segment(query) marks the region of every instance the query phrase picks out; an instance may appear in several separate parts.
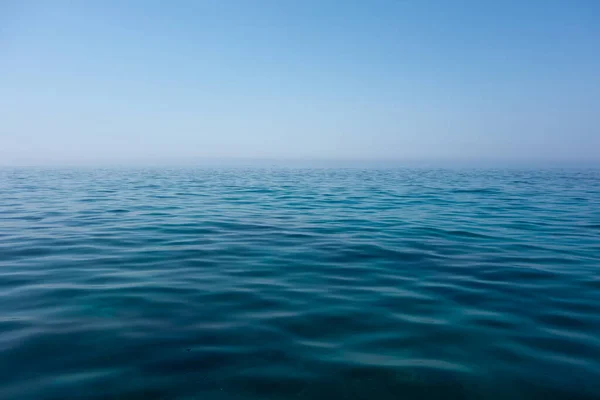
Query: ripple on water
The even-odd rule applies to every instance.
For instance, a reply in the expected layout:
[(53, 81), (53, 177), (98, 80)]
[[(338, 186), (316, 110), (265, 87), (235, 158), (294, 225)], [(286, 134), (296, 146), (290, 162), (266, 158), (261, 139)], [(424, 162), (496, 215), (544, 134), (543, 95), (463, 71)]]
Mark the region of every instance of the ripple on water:
[(189, 169), (2, 169), (0, 177), (0, 398), (13, 399), (400, 399), (594, 399), (600, 397), (600, 296), (598, 230), (600, 223), (600, 171), (281, 169)]

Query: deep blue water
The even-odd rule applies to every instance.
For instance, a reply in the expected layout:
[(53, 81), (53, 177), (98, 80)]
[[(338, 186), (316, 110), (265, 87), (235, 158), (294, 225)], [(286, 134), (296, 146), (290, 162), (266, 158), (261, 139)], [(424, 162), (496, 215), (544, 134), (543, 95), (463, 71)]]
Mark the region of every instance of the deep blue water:
[(600, 399), (600, 171), (589, 170), (265, 169), (0, 169), (0, 399), (372, 399)]

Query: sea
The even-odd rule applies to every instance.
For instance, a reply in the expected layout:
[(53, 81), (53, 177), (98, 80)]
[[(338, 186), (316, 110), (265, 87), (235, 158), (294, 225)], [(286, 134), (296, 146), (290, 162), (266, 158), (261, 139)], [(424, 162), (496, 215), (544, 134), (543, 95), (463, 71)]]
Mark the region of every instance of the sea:
[(600, 169), (285, 168), (276, 167), (86, 168), (0, 168), (0, 399), (14, 400), (125, 400), (436, 399), (600, 399)]

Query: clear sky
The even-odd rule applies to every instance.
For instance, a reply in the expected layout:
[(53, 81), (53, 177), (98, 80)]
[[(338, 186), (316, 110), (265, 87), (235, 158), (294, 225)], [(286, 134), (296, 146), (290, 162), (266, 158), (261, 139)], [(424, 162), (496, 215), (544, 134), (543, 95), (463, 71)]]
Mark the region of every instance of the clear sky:
[(23, 164), (195, 160), (218, 158), (267, 159), (489, 161), (600, 162), (600, 0), (465, 1), (461, 0), (307, 0), (117, 1), (107, 0), (55, 1), (0, 0), (0, 164)]

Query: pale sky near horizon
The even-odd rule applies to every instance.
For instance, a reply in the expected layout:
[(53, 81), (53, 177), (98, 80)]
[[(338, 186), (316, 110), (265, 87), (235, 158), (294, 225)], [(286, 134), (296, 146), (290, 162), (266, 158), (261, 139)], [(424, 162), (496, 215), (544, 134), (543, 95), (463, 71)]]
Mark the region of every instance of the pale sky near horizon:
[(25, 164), (195, 160), (214, 158), (321, 160), (434, 160), (453, 161), (486, 160), (600, 163), (600, 0), (502, 1), (448, 0), (300, 1), (270, 0), (156, 1), (61, 1), (0, 0), (0, 165)]

